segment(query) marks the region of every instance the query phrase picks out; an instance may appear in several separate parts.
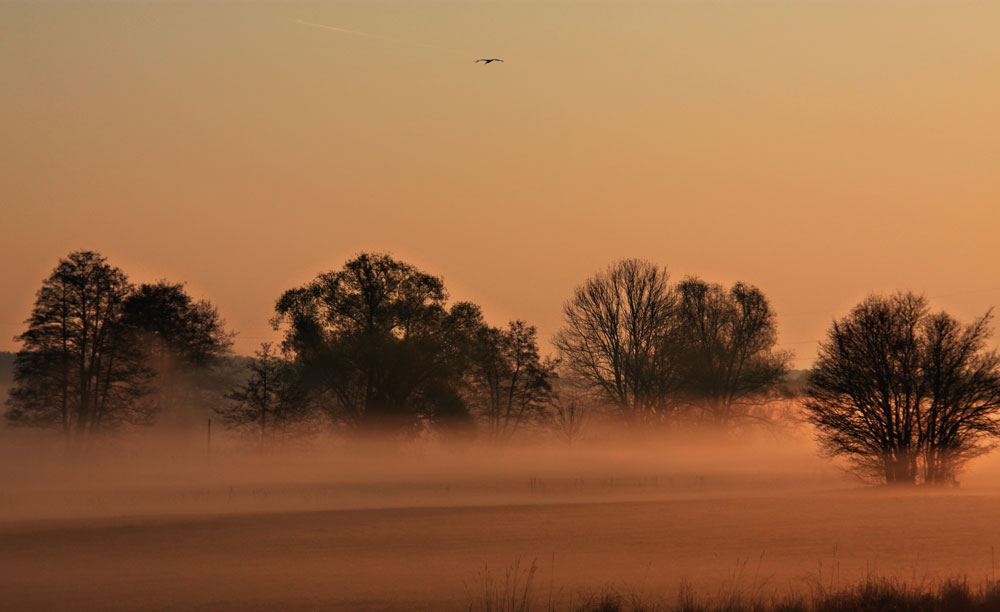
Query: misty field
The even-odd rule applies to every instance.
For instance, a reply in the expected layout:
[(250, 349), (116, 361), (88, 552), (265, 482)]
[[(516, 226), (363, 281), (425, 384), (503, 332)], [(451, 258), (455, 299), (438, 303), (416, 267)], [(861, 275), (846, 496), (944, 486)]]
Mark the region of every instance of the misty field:
[(82, 463), (41, 457), (24, 462), (27, 446), (5, 446), (0, 499), (0, 608), (15, 610), (466, 610), (518, 562), (522, 571), (534, 562), (533, 594), (540, 600), (574, 605), (608, 587), (652, 601), (674, 601), (682, 591), (710, 598), (726, 592), (765, 597), (845, 587), (873, 575), (929, 586), (956, 575), (978, 585), (996, 575), (995, 547), (1000, 543), (1000, 482), (995, 465), (984, 460), (973, 465), (961, 489), (906, 491), (865, 487), (847, 479), (815, 456), (809, 442), (763, 439), (737, 444), (690, 440), (668, 444), (593, 445), (585, 451), (535, 446), (491, 451), (456, 448), (304, 450), (263, 455), (237, 449), (218, 449), (211, 458), (193, 443), (181, 454), (176, 442), (117, 448)]

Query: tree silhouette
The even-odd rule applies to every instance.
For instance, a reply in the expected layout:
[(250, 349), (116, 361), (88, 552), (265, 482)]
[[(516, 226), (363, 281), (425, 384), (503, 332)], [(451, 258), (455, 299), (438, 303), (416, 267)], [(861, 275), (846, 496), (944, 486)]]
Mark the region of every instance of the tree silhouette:
[(161, 281), (139, 285), (126, 299), (123, 311), (124, 321), (142, 334), (150, 352), (156, 361), (169, 360), (184, 368), (200, 368), (215, 365), (223, 358), (231, 353), (234, 334), (225, 331), (225, 323), (214, 306), (206, 300), (195, 301), (186, 291), (183, 284)]
[(468, 350), (473, 333), (482, 325), (479, 308), (463, 301), (447, 307), (443, 281), (386, 255), (365, 253), (346, 263), (340, 271), (321, 274), (307, 286), (286, 291), (277, 302), (274, 325), (285, 329), (284, 347), (295, 359), (313, 389), (325, 395), (322, 405), (331, 416), (352, 429), (366, 431), (415, 432), (423, 426), (469, 417), (459, 394), (468, 359)]
[(216, 405), (233, 381), (223, 358), (230, 355), (234, 334), (225, 331), (225, 323), (214, 306), (206, 300), (195, 301), (185, 290), (182, 283), (160, 282), (140, 285), (126, 298), (123, 309), (123, 320), (140, 338), (149, 366), (155, 374), (154, 385), (145, 400), (161, 422), (188, 424), (199, 422), (210, 413), (210, 406)]
[(937, 313), (924, 318), (922, 333), (924, 344), (922, 371), (928, 395), (920, 423), (923, 482), (946, 484), (954, 481), (958, 469), (968, 460), (988, 450), (993, 438), (1000, 434), (1000, 422), (996, 419), (1000, 411), (1000, 359), (995, 352), (983, 350), (990, 335), (988, 327), (991, 317), (990, 312), (965, 327), (945, 313)]
[(6, 416), (12, 423), (59, 428), (69, 439), (81, 440), (90, 434), (119, 424), (149, 422), (150, 416), (137, 400), (146, 393), (150, 374), (134, 330), (122, 321), (124, 304), (132, 288), (123, 272), (107, 264), (105, 258), (93, 251), (78, 251), (61, 260), (38, 292), (26, 331), (17, 338), (24, 344), (15, 363), (15, 385), (10, 394)]
[(665, 342), (673, 332), (675, 297), (668, 284), (669, 275), (666, 270), (644, 261), (629, 259), (614, 264), (576, 289), (573, 297), (564, 307), (564, 326), (553, 338), (568, 370), (613, 403), (629, 423), (635, 424), (665, 419), (672, 409), (671, 394), (677, 381)]
[(825, 341), (820, 345), (819, 358), (809, 380), (805, 408), (809, 420), (817, 427), (819, 442), (828, 454), (847, 457), (856, 472), (891, 484), (936, 483), (952, 482), (965, 461), (987, 450), (993, 438), (1000, 433), (996, 417), (1000, 414), (1000, 357), (984, 348), (989, 332), (990, 313), (964, 327), (945, 313), (929, 314), (926, 299), (911, 293), (900, 293), (887, 297), (871, 295), (840, 321), (835, 321)]
[(718, 284), (710, 284), (691, 276), (678, 285), (676, 308), (677, 324), (671, 341), (680, 379), (680, 391), (691, 411), (702, 421), (724, 426), (748, 416), (752, 407), (770, 398), (788, 374), (791, 354), (774, 350), (777, 338), (775, 316), (766, 298), (758, 288), (744, 283), (737, 283), (728, 291)]
[(544, 414), (551, 398), (555, 364), (539, 357), (536, 329), (522, 321), (513, 321), (504, 329), (484, 325), (476, 332), (471, 353), (471, 385), (474, 402), (485, 424), (490, 439), (495, 442), (507, 441), (523, 426)]
[(228, 402), (217, 407), (215, 411), (227, 426), (236, 429), (250, 428), (256, 431), (261, 448), (280, 433), (285, 433), (289, 427), (308, 418), (311, 413), (311, 405), (304, 388), (298, 379), (298, 374), (293, 364), (279, 355), (270, 343), (263, 343), (249, 363), (250, 378), (227, 395)]

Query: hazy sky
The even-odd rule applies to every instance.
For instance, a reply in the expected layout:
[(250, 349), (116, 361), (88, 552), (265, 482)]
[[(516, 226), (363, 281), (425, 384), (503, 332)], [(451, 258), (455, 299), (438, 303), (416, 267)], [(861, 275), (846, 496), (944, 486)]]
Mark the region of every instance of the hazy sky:
[[(12, 349), (40, 281), (66, 252), (83, 248), (99, 250), (136, 280), (185, 280), (193, 294), (214, 301), (239, 335), (241, 352), (274, 335), (267, 323), (276, 296), (364, 250), (386, 250), (444, 278), (453, 297), (479, 302), (491, 321), (527, 318), (547, 339), (560, 323), (562, 304), (577, 284), (618, 257), (643, 257), (668, 266), (676, 280), (692, 273), (723, 284), (743, 279), (761, 286), (778, 310), (782, 341), (807, 366), (829, 322), (871, 290), (915, 289), (965, 319), (1000, 301), (1000, 2), (691, 1), (363, 2), (46, 2), (0, 3), (0, 349)], [(374, 34), (362, 36), (302, 25), (296, 19)], [(474, 64), (478, 57), (504, 57), (504, 64)]]

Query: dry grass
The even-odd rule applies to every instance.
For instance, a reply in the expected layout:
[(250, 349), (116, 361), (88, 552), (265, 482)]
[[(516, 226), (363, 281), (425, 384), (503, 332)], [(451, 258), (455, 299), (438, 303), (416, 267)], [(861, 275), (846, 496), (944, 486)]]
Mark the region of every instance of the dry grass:
[(825, 587), (816, 584), (805, 593), (788, 594), (781, 596), (765, 595), (763, 589), (754, 587), (741, 591), (735, 588), (726, 588), (714, 597), (700, 596), (684, 587), (674, 602), (652, 601), (636, 593), (613, 588), (605, 588), (593, 593), (580, 595), (577, 603), (560, 606), (553, 602), (552, 585), (547, 585), (548, 594), (537, 593), (534, 587), (537, 565), (533, 563), (526, 569), (517, 561), (504, 572), (503, 578), (494, 578), (487, 569), (478, 574), (470, 593), (469, 612), (648, 612), (1000, 612), (1000, 583), (991, 581), (974, 587), (966, 579), (952, 579), (933, 585), (873, 576), (860, 583), (840, 588)]
[[(476, 575), (471, 584), (467, 584), (470, 598), (470, 611), (483, 612), (531, 612), (536, 598), (533, 588), (534, 579), (537, 571), (537, 563), (533, 561), (528, 568), (523, 568), (519, 560), (515, 560), (513, 564), (505, 569), (502, 579), (495, 577), (487, 567)], [(547, 607), (552, 608), (550, 600)]]

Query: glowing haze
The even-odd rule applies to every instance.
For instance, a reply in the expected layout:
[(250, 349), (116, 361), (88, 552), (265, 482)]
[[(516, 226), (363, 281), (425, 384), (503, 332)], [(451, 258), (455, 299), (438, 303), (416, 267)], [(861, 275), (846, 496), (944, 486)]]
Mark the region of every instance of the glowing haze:
[[(444, 278), (453, 297), (482, 303), (490, 320), (528, 319), (547, 337), (559, 326), (561, 304), (584, 278), (621, 256), (643, 257), (668, 266), (676, 280), (690, 273), (726, 283), (741, 279), (760, 285), (778, 309), (782, 341), (806, 367), (828, 322), (871, 290), (915, 289), (964, 319), (1000, 302), (1000, 207), (1000, 2), (720, 2), (364, 2), (21, 2), (0, 4), (0, 193), (2, 197), (0, 349), (12, 349), (40, 281), (70, 249), (98, 249), (137, 280), (186, 280), (193, 294), (213, 300), (240, 335), (241, 352), (274, 335), (266, 323), (278, 293), (365, 250), (386, 250)], [(506, 63), (473, 64), (480, 57), (502, 57)]]

